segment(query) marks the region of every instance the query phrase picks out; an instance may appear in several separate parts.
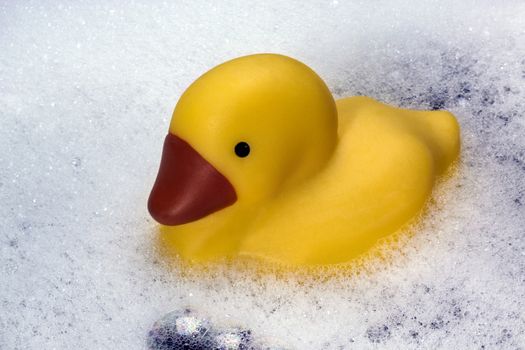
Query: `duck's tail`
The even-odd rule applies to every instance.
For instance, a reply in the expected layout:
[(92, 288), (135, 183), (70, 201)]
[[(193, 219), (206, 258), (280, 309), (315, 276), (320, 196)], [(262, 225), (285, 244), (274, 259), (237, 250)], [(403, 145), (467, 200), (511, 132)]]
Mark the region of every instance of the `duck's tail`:
[[(346, 98), (337, 101), (337, 105), (339, 114), (339, 132), (346, 130), (346, 126), (358, 112), (361, 108), (364, 113), (366, 113), (389, 116), (395, 123), (410, 130), (427, 145), (431, 152), (434, 160), (436, 174), (442, 174), (457, 157), (460, 149), (460, 127), (454, 115), (446, 111), (435, 111), (413, 110), (393, 107), (365, 96), (355, 96)], [(396, 109), (398, 113), (392, 113), (392, 109)], [(411, 120), (408, 124), (406, 119)]]
[(433, 152), (437, 172), (440, 174), (444, 172), (448, 167), (458, 156), (460, 148), (460, 128), (456, 118), (452, 113), (445, 111), (421, 111), (423, 123), (423, 126), (426, 132), (422, 133), (423, 135), (427, 135), (426, 140)]

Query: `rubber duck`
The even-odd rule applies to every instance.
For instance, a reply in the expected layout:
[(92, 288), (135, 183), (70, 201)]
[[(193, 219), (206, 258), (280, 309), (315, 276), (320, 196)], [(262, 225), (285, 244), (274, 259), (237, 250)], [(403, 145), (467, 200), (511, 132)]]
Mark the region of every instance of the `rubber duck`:
[(368, 97), (358, 96), (335, 100), (323, 80), (309, 67), (293, 58), (276, 54), (257, 54), (233, 59), (212, 69), (200, 77), (183, 93), (175, 107), (164, 145), (159, 171), (148, 201), (149, 212), (161, 225), (162, 242), (183, 259), (196, 262), (245, 257), (294, 266), (345, 264), (365, 253), (379, 241), (401, 229), (422, 210), (439, 175), (443, 173), (458, 156), (460, 147), (459, 126), (455, 117), (447, 111), (417, 111), (392, 107)]

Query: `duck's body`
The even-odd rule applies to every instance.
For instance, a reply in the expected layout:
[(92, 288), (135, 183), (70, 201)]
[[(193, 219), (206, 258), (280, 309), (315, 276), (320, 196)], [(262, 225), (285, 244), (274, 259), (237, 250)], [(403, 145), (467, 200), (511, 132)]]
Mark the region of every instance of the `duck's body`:
[(240, 253), (297, 264), (321, 264), (346, 262), (366, 251), (379, 239), (393, 233), (418, 212), (423, 206), (433, 187), (435, 176), (443, 171), (454, 158), (458, 148), (458, 140), (446, 136), (458, 133), (458, 127), (454, 117), (450, 113), (403, 110), (387, 106), (367, 97), (351, 97), (337, 101), (339, 120), (339, 141), (333, 157), (322, 172), (308, 183), (276, 199), (240, 247)]
[[(444, 171), (457, 156), (459, 149), (459, 127), (454, 117), (448, 112), (411, 111), (390, 107), (367, 97), (354, 97), (342, 99), (334, 103), (312, 73), (297, 61), (278, 55), (257, 55), (252, 57), (258, 68), (263, 63), (284, 65), (275, 69), (291, 73), (292, 82), (278, 82), (288, 87), (298, 82), (296, 69), (313, 83), (304, 83), (305, 100), (313, 101), (301, 112), (297, 106), (300, 96), (284, 111), (285, 115), (297, 114), (295, 122), (303, 120), (297, 128), (282, 124), (282, 116), (274, 117), (280, 110), (265, 111), (252, 121), (231, 124), (227, 130), (240, 129), (240, 139), (247, 139), (253, 149), (253, 162), (259, 162), (260, 171), (255, 167), (252, 173), (247, 162), (234, 166), (246, 169), (229, 173), (230, 161), (213, 154), (213, 149), (221, 146), (208, 144), (206, 134), (194, 136), (198, 121), (185, 122), (185, 112), (197, 107), (193, 101), (176, 109), (170, 132), (185, 140), (200, 153), (231, 182), (237, 198), (212, 213), (176, 226), (162, 226), (162, 239), (165, 245), (186, 259), (201, 261), (240, 255), (270, 260), (292, 265), (321, 265), (347, 262), (365, 252), (380, 239), (393, 233), (420, 211), (431, 192), (436, 176)], [(287, 144), (282, 135), (290, 138), (291, 150), (284, 149), (284, 162), (278, 150)], [(258, 142), (257, 133), (262, 133), (261, 139), (276, 134), (275, 139), (266, 144)], [(288, 97), (285, 89), (278, 94), (286, 101), (297, 97), (295, 91)], [(226, 72), (220, 72), (207, 81), (204, 74), (204, 88), (215, 83), (213, 79)], [(249, 183), (252, 178), (256, 187), (252, 193), (241, 181)], [(198, 86), (188, 93), (190, 98), (203, 88)], [(262, 155), (273, 152), (277, 156), (265, 159)], [(262, 108), (258, 99), (250, 109)], [(318, 112), (310, 118), (306, 115), (317, 108)], [(272, 120), (279, 130), (272, 134)], [(181, 115), (181, 125), (177, 125), (176, 116)], [(269, 89), (262, 93), (263, 98), (267, 97)], [(269, 101), (263, 100), (265, 109)]]

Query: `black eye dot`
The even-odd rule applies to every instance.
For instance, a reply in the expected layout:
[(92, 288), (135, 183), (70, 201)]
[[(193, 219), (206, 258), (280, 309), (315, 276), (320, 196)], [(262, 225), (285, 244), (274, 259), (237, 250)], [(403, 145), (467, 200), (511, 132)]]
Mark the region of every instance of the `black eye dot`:
[(249, 155), (250, 151), (250, 147), (248, 143), (244, 142), (239, 142), (235, 147), (235, 154), (239, 157), (243, 158)]

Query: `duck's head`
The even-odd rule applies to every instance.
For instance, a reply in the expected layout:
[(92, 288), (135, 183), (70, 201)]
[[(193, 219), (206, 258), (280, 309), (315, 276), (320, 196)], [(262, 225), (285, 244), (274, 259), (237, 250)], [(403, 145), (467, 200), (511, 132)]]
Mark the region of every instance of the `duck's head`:
[(159, 173), (151, 193), (148, 205), (151, 215), (160, 223), (166, 225), (179, 225), (197, 220), (232, 205), (257, 205), (285, 189), (298, 183), (318, 171), (332, 154), (337, 138), (337, 113), (333, 97), (320, 77), (304, 64), (285, 56), (272, 54), (259, 54), (234, 59), (212, 69), (196, 80), (182, 95), (175, 108), (165, 142)]

